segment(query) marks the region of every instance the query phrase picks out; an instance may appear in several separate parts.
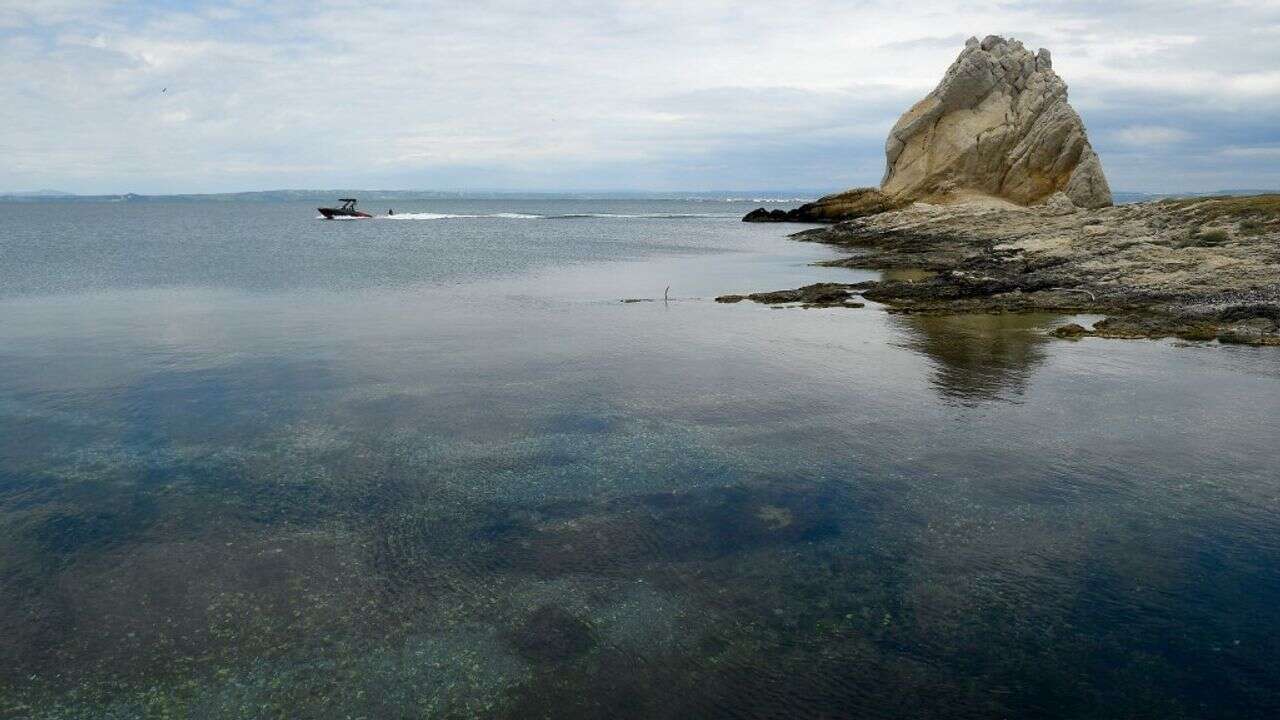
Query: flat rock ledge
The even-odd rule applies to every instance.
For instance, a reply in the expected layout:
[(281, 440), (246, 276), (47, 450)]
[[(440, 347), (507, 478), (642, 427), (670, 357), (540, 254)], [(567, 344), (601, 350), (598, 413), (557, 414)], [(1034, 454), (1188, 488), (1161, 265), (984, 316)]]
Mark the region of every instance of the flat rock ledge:
[(1043, 205), (1027, 208), (981, 202), (934, 205), (919, 203), (793, 234), (793, 239), (826, 243), (849, 250), (851, 256), (822, 264), (864, 269), (932, 271), (914, 280), (892, 280), (844, 285), (826, 283), (793, 290), (718, 297), (721, 302), (801, 303), (812, 307), (847, 306), (856, 296), (887, 305), (890, 311), (943, 314), (1050, 311), (1107, 315), (1091, 329), (1067, 326), (1054, 333), (1060, 337), (1177, 338), (1255, 345), (1280, 345), (1280, 195), (1202, 198), (1160, 201), (1088, 210), (1078, 208), (1061, 194)]

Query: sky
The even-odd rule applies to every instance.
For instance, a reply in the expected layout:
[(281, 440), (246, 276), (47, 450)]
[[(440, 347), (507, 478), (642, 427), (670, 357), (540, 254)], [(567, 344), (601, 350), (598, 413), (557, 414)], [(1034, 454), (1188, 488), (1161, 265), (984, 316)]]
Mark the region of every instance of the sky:
[(744, 0), (611, 0), (434, 2), (418, 0), (0, 0), (0, 192), (51, 188), (80, 193), (220, 192), (285, 188), (352, 188), (472, 190), (629, 190), (834, 189), (878, 183), (884, 169), (883, 140), (899, 114), (934, 87), (970, 35), (1001, 34), (1049, 50), (1116, 191), (1171, 192), (1280, 187), (1280, 0), (1177, 2), (967, 0), (963, 2), (800, 0), (785, 3)]

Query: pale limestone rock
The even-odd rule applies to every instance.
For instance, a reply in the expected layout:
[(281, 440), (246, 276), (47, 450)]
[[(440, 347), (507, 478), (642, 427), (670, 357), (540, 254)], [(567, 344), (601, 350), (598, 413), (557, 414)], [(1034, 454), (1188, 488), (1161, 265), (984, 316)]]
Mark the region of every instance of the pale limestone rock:
[(1061, 191), (1077, 207), (1094, 208), (1112, 205), (1111, 194), (1098, 157), (1090, 145), (1081, 119), (1067, 102), (1067, 87), (1052, 69), (1051, 54), (1043, 48), (1033, 55), (1019, 42), (992, 35), (980, 41), (972, 37), (935, 90), (906, 112), (894, 127), (886, 143), (887, 170), (880, 189), (887, 195), (907, 200), (942, 199), (956, 193), (983, 193), (1031, 206)]
[(1043, 204), (1047, 213), (1051, 215), (1061, 215), (1072, 214), (1080, 211), (1069, 196), (1063, 192), (1058, 192), (1049, 197)]

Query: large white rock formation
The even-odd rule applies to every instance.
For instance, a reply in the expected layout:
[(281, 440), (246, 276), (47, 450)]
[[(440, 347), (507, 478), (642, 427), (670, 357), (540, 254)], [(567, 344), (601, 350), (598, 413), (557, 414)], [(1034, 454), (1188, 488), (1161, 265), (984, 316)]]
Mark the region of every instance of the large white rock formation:
[(898, 120), (886, 143), (887, 168), (880, 190), (887, 196), (901, 200), (940, 200), (977, 193), (1001, 198), (1023, 205), (1036, 204), (1061, 191), (1077, 206), (1092, 208), (1112, 205), (1111, 193), (1098, 158), (1090, 145), (1082, 121), (1067, 101), (1067, 86), (1053, 70), (1049, 51), (1042, 49), (1033, 54), (1018, 41), (990, 35), (982, 41), (972, 37), (937, 87)]

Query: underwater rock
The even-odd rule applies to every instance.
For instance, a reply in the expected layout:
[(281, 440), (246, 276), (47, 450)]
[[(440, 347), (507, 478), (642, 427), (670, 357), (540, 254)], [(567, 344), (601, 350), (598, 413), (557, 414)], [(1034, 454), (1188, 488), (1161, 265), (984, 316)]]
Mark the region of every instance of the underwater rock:
[(570, 660), (590, 650), (595, 644), (595, 638), (591, 627), (585, 621), (557, 606), (547, 605), (535, 611), (522, 626), (511, 635), (510, 641), (520, 654), (532, 661), (542, 663), (555, 663)]

